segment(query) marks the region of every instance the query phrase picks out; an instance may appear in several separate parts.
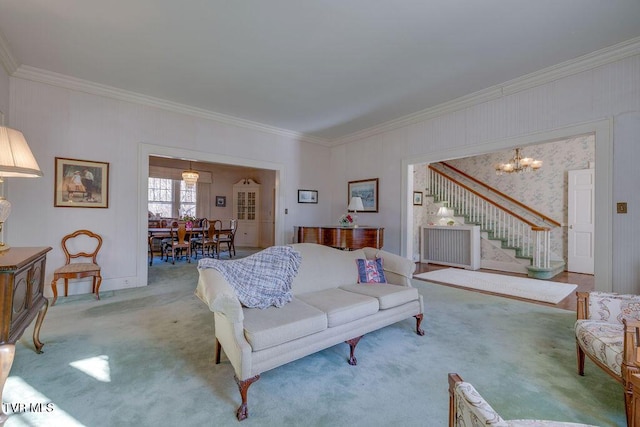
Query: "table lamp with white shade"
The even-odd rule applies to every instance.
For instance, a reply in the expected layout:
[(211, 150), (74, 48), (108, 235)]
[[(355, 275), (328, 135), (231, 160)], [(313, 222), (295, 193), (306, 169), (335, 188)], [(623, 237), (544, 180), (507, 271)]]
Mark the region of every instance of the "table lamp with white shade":
[(6, 127), (0, 125), (0, 185), (3, 189), (0, 193), (0, 236), (2, 236), (0, 243), (0, 252), (10, 248), (3, 240), (4, 232), (4, 225), (11, 211), (11, 205), (9, 201), (4, 198), (4, 178), (11, 177), (42, 177), (43, 175), (30, 149), (24, 136), (20, 131)]
[(438, 209), (436, 216), (440, 217), (439, 221), (439, 225), (447, 225), (450, 220), (449, 215), (450, 217), (450, 214), (449, 209), (443, 206)]
[(357, 211), (363, 211), (364, 209), (363, 203), (361, 197), (351, 197), (350, 202), (348, 206), (348, 210), (353, 211), (354, 211), (353, 220), (354, 218), (353, 227), (356, 228), (358, 227), (357, 220)]

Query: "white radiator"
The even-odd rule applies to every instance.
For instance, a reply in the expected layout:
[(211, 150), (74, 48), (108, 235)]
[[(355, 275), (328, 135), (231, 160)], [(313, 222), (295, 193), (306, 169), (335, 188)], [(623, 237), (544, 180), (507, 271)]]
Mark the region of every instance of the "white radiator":
[(423, 226), (421, 238), (421, 262), (448, 265), (477, 271), (480, 267), (481, 252), (480, 251), (480, 226)]

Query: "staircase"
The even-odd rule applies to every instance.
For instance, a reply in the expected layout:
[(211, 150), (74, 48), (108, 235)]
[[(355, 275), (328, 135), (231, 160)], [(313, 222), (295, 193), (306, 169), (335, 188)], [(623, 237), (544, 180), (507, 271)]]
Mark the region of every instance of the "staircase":
[(530, 278), (549, 279), (564, 271), (564, 261), (552, 258), (551, 244), (550, 240), (551, 230), (560, 226), (557, 222), (486, 185), (445, 163), (429, 164), (427, 195), (435, 205), (450, 208), (456, 223), (481, 226), (482, 255), (481, 268), (522, 273), (526, 273)]

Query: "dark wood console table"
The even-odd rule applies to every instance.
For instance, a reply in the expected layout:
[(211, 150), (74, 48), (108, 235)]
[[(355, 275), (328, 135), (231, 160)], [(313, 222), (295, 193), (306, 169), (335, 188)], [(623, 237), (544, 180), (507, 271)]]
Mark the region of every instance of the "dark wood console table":
[(296, 232), (298, 243), (315, 243), (338, 248), (352, 250), (367, 247), (382, 248), (384, 241), (384, 228), (380, 227), (364, 226), (355, 227), (327, 226), (298, 226)]
[[(52, 249), (49, 247), (13, 247), (0, 253), (0, 399), (13, 362), (15, 353), (15, 342), (21, 337), (25, 330), (37, 316), (33, 334), (33, 340), (36, 351), (40, 354), (43, 344), (39, 339), (39, 334), (48, 306), (48, 300), (43, 296), (46, 259), (46, 253)], [(7, 415), (0, 408), (0, 426), (6, 421)]]

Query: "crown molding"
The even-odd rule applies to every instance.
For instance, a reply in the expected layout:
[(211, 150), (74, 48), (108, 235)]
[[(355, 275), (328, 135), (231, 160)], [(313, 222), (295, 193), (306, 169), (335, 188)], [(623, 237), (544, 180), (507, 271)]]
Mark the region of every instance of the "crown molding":
[(37, 68), (18, 64), (12, 54), (2, 34), (0, 34), (0, 61), (10, 76), (57, 86), (72, 90), (148, 106), (239, 127), (267, 133), (330, 147), (352, 142), (409, 125), (425, 121), (525, 90), (632, 56), (640, 54), (640, 37), (635, 38), (517, 78), (399, 118), (335, 139), (326, 139), (210, 111), (100, 84)]
[(4, 36), (0, 31), (0, 62), (8, 75), (11, 76), (18, 68), (18, 63), (12, 54)]
[(417, 123), (458, 111), (462, 109), (495, 99), (497, 99), (503, 96), (501, 87), (495, 86), (449, 101), (427, 109), (362, 130), (343, 137), (332, 140), (332, 146), (340, 145), (352, 142), (409, 125)]
[(329, 146), (329, 141), (297, 132), (214, 112), (207, 110), (141, 94), (65, 75), (29, 66), (20, 65), (12, 75), (12, 77), (43, 83), (72, 90), (161, 109), (190, 116), (219, 122), (224, 124), (286, 137), (296, 140)]
[(352, 142), (412, 124), (424, 121), (458, 111), (485, 102), (522, 91), (572, 75), (589, 70), (636, 55), (640, 54), (640, 36), (626, 41), (535, 72), (531, 73), (503, 83), (406, 116), (393, 120), (338, 138), (331, 140), (331, 145), (335, 146)]

